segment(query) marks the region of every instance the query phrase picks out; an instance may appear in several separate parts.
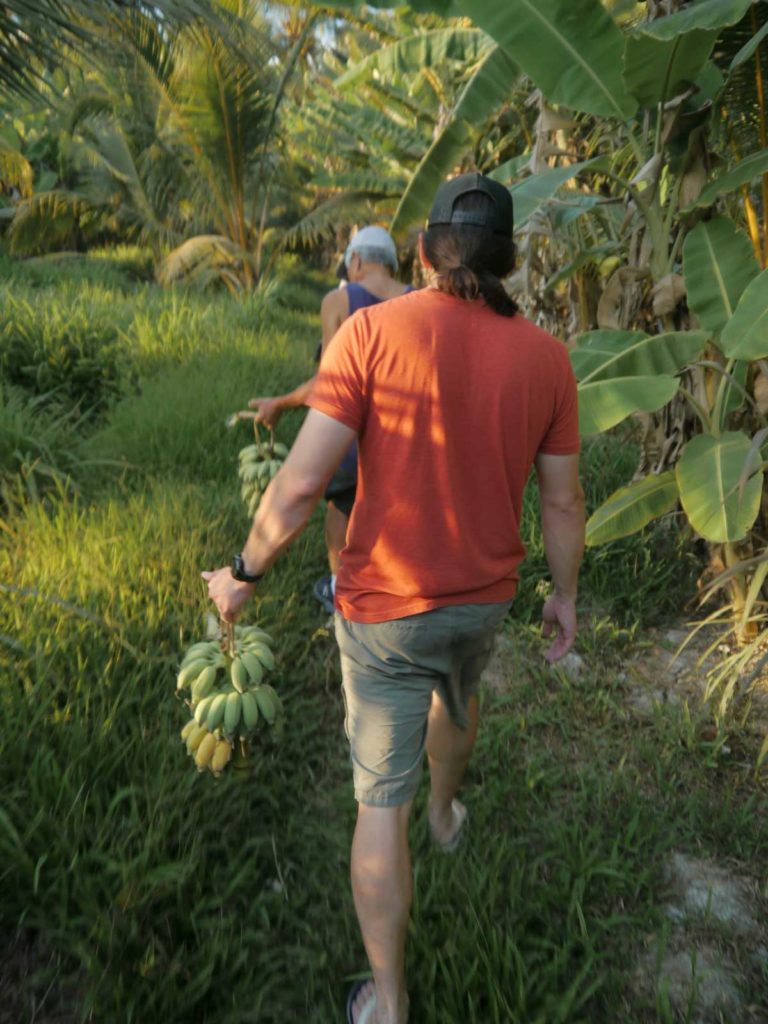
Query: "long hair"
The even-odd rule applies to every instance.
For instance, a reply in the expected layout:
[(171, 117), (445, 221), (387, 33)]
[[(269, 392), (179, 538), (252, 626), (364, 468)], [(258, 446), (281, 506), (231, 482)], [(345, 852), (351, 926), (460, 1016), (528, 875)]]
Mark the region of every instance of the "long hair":
[[(511, 238), (494, 232), (488, 228), (462, 224), (429, 226), (424, 235), (424, 248), (426, 256), (436, 274), (436, 287), (444, 293), (469, 301), (482, 297), (490, 308), (500, 315), (511, 317), (518, 311), (517, 305), (505, 290), (502, 281), (514, 269), (515, 245)], [(491, 212), (494, 202), (482, 192), (470, 192), (460, 197), (454, 207), (460, 211)]]

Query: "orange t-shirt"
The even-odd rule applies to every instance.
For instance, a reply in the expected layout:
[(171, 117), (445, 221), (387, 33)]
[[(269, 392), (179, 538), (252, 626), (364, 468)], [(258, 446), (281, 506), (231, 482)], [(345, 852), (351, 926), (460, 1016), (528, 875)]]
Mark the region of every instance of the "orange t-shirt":
[(386, 621), (453, 604), (502, 602), (513, 598), (525, 549), (518, 531), (524, 488), (536, 454), (574, 454), (579, 448), (576, 384), (565, 345), (521, 316), (502, 317), (481, 301), (465, 301), (428, 288), (359, 311), (343, 323), (326, 351), (308, 405), (356, 430), (359, 440), (357, 492), (336, 583), (336, 606), (347, 619), (360, 622)]

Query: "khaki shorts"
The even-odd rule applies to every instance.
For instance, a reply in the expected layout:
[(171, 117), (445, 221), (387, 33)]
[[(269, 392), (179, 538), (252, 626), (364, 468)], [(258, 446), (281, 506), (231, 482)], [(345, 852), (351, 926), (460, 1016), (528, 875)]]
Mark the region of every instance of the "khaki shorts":
[(447, 606), (416, 615), (380, 623), (356, 623), (335, 615), (335, 631), (341, 655), (342, 681), (346, 709), (345, 730), (349, 739), (356, 800), (362, 803), (379, 806), (396, 806), (411, 800), (420, 783), (428, 716), (433, 692), (436, 688), (457, 727), (466, 728), (468, 699), (476, 693), (480, 676), (492, 653), (494, 632), (510, 608), (510, 602), (495, 604)]

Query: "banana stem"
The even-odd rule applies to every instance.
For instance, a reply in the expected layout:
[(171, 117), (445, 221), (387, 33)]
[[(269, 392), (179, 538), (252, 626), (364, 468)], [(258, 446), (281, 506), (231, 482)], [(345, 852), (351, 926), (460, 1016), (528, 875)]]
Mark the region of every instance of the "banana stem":
[(228, 621), (220, 617), (221, 648), (222, 652), (230, 658), (234, 658), (235, 654), (235, 642), (234, 623)]

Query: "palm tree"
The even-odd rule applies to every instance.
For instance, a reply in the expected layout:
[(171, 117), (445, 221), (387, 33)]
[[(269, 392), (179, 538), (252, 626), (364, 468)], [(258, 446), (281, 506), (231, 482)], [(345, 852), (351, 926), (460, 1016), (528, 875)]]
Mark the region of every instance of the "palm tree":
[[(191, 276), (222, 279), (231, 289), (250, 288), (260, 277), (265, 240), (270, 226), (270, 196), (282, 162), (279, 115), (289, 82), (309, 39), (315, 16), (305, 14), (288, 39), (254, 0), (220, 1), (212, 7), (213, 21), (198, 20), (171, 34), (156, 13), (133, 8), (91, 28), (98, 40), (98, 68), (84, 76), (70, 101), (68, 158), (76, 173), (79, 189), (32, 197), (21, 205), (9, 233), (14, 251), (32, 251), (44, 242), (45, 230), (60, 238), (44, 215), (55, 213), (61, 223), (75, 211), (88, 211), (92, 223), (107, 223), (121, 235), (153, 246), (161, 279), (168, 282)], [(173, 249), (162, 262), (160, 253), (170, 245)]]

